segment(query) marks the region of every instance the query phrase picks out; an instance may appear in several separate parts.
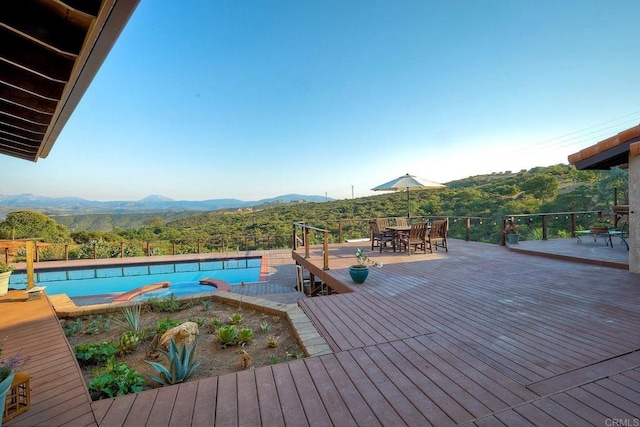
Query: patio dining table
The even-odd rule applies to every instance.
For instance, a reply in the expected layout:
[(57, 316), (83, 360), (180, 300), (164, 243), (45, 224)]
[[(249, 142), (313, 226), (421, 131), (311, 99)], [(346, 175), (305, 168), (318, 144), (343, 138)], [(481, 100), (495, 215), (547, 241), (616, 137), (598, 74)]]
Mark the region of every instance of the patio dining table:
[[(411, 226), (407, 225), (408, 226), (390, 226), (386, 227), (386, 230), (394, 232), (393, 233), (394, 237), (395, 245), (399, 247), (400, 237), (403, 234), (407, 234), (411, 231)], [(427, 226), (427, 230), (430, 230), (431, 226)]]

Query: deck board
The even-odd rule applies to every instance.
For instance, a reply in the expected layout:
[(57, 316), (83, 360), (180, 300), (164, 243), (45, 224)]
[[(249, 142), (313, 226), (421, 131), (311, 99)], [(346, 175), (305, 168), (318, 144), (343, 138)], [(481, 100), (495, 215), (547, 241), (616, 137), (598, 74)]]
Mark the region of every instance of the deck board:
[[(322, 248), (313, 246), (310, 258), (293, 257), (320, 278), (339, 287), (341, 294), (299, 300), (299, 304), (335, 353), (143, 392), (90, 404), (73, 355), (66, 341), (51, 338), (51, 333), (62, 334), (59, 322), (50, 314), (24, 322), (20, 312), (3, 310), (18, 304), (48, 305), (44, 299), (39, 302), (0, 304), (3, 321), (11, 323), (10, 333), (32, 336), (24, 342), (24, 350), (37, 356), (32, 367), (35, 405), (7, 425), (225, 425), (438, 425), (604, 425), (606, 419), (637, 419), (640, 409), (640, 317), (638, 276), (603, 264), (589, 265), (518, 253), (493, 245), (451, 240), (448, 253), (418, 254), (366, 251), (371, 258), (382, 261), (385, 267), (372, 270), (365, 284), (353, 285), (347, 272), (356, 245), (343, 244), (330, 246), (330, 270), (322, 269)], [(9, 349), (16, 349), (18, 344), (9, 342)]]

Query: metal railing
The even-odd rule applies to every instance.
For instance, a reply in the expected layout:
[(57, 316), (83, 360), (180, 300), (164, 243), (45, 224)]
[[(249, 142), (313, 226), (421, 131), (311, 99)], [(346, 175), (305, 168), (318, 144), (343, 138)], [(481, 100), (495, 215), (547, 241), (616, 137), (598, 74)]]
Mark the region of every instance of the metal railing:
[[(293, 235), (273, 235), (205, 238), (191, 240), (177, 239), (162, 241), (132, 241), (114, 242), (96, 241), (80, 244), (35, 243), (35, 262), (59, 260), (112, 258), (123, 258), (137, 256), (175, 255), (181, 254), (220, 253), (225, 254), (235, 251), (263, 250), (305, 247), (308, 258), (308, 246), (321, 243), (325, 246), (325, 257), (328, 257), (328, 243), (343, 243), (348, 239), (370, 238), (369, 218), (350, 218), (323, 222), (312, 227), (301, 221), (293, 223)], [(526, 214), (517, 214), (489, 217), (467, 216), (449, 216), (449, 236), (454, 238), (500, 244), (504, 245), (506, 224), (518, 224), (523, 232), (530, 238), (546, 240), (551, 236), (575, 235), (575, 231), (588, 227), (588, 223), (603, 215), (603, 211), (581, 211), (577, 212), (557, 212)], [(26, 259), (24, 242), (10, 241), (0, 242), (0, 252), (6, 262), (17, 262)], [(430, 221), (443, 216), (425, 216), (423, 217), (412, 217), (410, 221)], [(614, 215), (610, 215), (616, 223), (618, 218)]]

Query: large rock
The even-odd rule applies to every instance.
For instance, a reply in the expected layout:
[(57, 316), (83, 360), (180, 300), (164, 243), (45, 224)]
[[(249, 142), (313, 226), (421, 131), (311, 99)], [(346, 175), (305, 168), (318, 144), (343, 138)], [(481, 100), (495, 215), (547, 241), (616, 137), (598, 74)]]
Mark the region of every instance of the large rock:
[(171, 329), (164, 333), (161, 337), (159, 346), (164, 349), (168, 349), (169, 343), (172, 337), (178, 348), (184, 341), (186, 346), (190, 345), (199, 333), (198, 325), (194, 322), (186, 322), (182, 324)]

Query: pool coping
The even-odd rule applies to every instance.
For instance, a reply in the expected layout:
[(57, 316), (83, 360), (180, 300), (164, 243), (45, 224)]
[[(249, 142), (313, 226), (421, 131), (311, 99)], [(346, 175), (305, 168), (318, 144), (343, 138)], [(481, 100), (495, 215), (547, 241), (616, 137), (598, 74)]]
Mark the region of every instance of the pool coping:
[[(176, 298), (182, 302), (198, 301), (204, 298), (212, 298), (216, 301), (235, 306), (253, 309), (286, 318), (297, 340), (307, 357), (324, 355), (333, 353), (330, 346), (318, 331), (313, 323), (297, 304), (286, 304), (257, 297), (249, 296), (221, 290), (206, 292)], [(58, 318), (62, 319), (101, 314), (118, 313), (125, 307), (139, 305), (140, 301), (124, 301), (82, 306), (78, 306), (65, 294), (57, 294), (47, 297), (50, 301)]]

